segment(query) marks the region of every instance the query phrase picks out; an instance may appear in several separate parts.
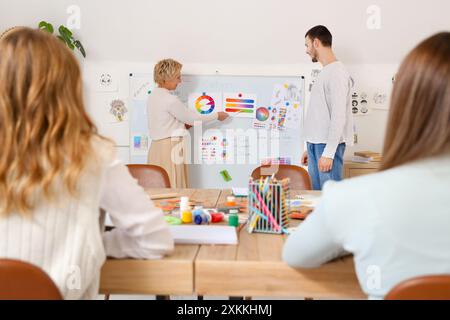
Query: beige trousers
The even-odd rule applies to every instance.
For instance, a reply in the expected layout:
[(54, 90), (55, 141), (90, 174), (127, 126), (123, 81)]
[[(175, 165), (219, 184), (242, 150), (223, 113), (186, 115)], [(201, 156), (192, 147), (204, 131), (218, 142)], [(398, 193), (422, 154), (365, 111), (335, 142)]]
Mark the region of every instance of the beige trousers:
[(168, 174), (172, 188), (188, 188), (188, 178), (187, 167), (185, 163), (185, 158), (186, 154), (185, 149), (185, 142), (183, 137), (174, 137), (158, 140), (153, 140), (148, 154), (148, 164), (156, 165), (165, 169)]

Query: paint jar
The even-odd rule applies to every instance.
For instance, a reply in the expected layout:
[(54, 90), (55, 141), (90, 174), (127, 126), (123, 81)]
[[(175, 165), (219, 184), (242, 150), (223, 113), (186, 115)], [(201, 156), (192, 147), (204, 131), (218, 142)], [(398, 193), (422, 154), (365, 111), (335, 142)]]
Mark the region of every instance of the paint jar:
[(233, 196), (228, 196), (227, 199), (226, 205), (229, 206), (236, 206), (236, 204), (235, 197)]
[(183, 223), (192, 223), (193, 219), (191, 209), (189, 205), (189, 198), (187, 197), (181, 197), (180, 201), (180, 205), (181, 219)]
[(224, 214), (220, 212), (213, 212), (215, 213), (210, 213), (211, 217), (211, 222), (214, 223), (222, 222), (224, 217)]
[(180, 211), (187, 210), (185, 209), (189, 208), (189, 198), (185, 196), (180, 198)]
[(182, 211), (181, 215), (181, 219), (183, 223), (192, 223), (192, 212), (190, 211)]
[(203, 207), (201, 206), (195, 206), (193, 212), (192, 210), (193, 216), (204, 213)]
[(238, 210), (230, 210), (230, 213), (228, 217), (228, 224), (229, 226), (238, 227), (239, 225), (239, 218), (237, 214)]
[(199, 225), (202, 224), (208, 224), (210, 220), (207, 213), (203, 212), (204, 213), (199, 213), (195, 215), (194, 216), (194, 220), (195, 224)]

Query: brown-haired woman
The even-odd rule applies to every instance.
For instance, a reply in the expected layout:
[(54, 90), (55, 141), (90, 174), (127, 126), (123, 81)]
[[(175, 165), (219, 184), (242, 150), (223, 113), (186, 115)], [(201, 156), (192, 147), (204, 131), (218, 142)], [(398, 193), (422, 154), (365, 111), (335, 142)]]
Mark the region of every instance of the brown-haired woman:
[(284, 247), (283, 258), (292, 267), (316, 267), (346, 252), (353, 253), (358, 277), (362, 290), (372, 298), (383, 298), (391, 288), (403, 280), (422, 275), (450, 273), (450, 83), (450, 32), (445, 32), (434, 35), (422, 42), (406, 57), (399, 70), (392, 94), (391, 108), (384, 146), (382, 172), (336, 183), (326, 183), (320, 204), (310, 216), (288, 239)]
[[(0, 143), (2, 150), (0, 154), (0, 257), (25, 261), (40, 267), (47, 272), (59, 288), (64, 298), (95, 298), (98, 293), (100, 269), (107, 256), (119, 257), (157, 258), (173, 249), (173, 240), (160, 210), (156, 208), (143, 190), (130, 175), (126, 167), (116, 159), (113, 144), (100, 136), (85, 110), (82, 95), (82, 83), (79, 65), (71, 52), (56, 38), (42, 31), (25, 28), (15, 28), (4, 35), (0, 41)], [(107, 210), (117, 228), (101, 236), (99, 208)]]

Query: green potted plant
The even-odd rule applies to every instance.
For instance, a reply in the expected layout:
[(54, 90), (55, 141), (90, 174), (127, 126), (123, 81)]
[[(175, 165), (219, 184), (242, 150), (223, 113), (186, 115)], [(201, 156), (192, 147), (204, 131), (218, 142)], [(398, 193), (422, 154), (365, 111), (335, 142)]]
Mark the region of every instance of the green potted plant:
[[(82, 44), (79, 40), (75, 39), (72, 32), (66, 27), (62, 24), (58, 29), (58, 33), (60, 33), (56, 36), (68, 46), (73, 52), (76, 47), (83, 56), (85, 59), (86, 57), (86, 52)], [(52, 34), (54, 33), (54, 28), (52, 24), (45, 21), (41, 21), (39, 24), (39, 29), (46, 31)]]

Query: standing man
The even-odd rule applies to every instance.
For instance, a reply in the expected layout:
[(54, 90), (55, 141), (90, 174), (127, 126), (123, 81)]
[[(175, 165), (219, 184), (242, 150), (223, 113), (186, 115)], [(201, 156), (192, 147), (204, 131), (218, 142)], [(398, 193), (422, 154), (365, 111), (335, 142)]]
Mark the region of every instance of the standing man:
[(311, 177), (314, 190), (321, 190), (326, 180), (334, 180), (338, 181), (342, 179), (343, 163), (343, 157), (346, 145), (353, 145), (353, 126), (351, 106), (351, 90), (353, 82), (343, 63), (337, 60), (332, 50), (332, 36), (329, 30), (324, 26), (319, 25), (314, 27), (307, 32), (305, 36), (306, 53), (311, 57), (313, 62), (320, 62), (323, 68), (312, 88), (309, 106), (306, 117), (304, 132), (304, 140), (307, 144), (307, 149), (304, 153), (301, 160), (302, 165), (308, 165), (308, 170)]

